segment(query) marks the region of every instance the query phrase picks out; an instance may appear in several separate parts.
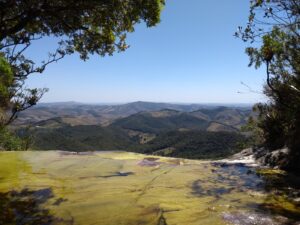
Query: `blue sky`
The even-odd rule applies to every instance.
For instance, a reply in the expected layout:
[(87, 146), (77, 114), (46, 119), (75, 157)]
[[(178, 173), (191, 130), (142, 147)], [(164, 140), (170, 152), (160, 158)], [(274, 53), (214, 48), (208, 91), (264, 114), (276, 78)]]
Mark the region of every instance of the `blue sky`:
[[(125, 52), (109, 57), (92, 56), (89, 61), (84, 62), (75, 54), (49, 66), (43, 74), (32, 75), (26, 84), (30, 87), (46, 87), (51, 90), (43, 97), (42, 102), (74, 101), (90, 103), (116, 103), (136, 101), (141, 101), (195, 103), (252, 103), (265, 100), (263, 95), (250, 92), (241, 82), (247, 83), (254, 91), (261, 91), (265, 76), (263, 70), (258, 71), (253, 68), (248, 68), (248, 58), (244, 51), (246, 44), (233, 36), (238, 26), (246, 24), (249, 8), (249, 0), (191, 0), (187, 1), (181, 0), (168, 0), (162, 14), (161, 23), (156, 27), (148, 29), (143, 23), (137, 26), (135, 32), (128, 36), (128, 43), (131, 47)], [(36, 58), (43, 58), (48, 50), (53, 49), (55, 42), (51, 39), (41, 41), (33, 47), (30, 53)]]

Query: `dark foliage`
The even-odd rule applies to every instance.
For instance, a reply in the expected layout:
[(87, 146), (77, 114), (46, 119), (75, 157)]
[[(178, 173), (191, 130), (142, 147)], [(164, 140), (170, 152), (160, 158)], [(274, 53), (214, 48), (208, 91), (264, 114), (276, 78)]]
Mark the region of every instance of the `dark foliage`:
[(266, 84), (264, 88), (264, 94), (268, 97), (269, 102), (265, 104), (258, 104), (255, 108), (259, 114), (258, 120), (256, 122), (256, 127), (259, 131), (256, 133), (261, 135), (262, 142), (260, 143), (272, 151), (279, 148), (287, 147), (291, 150), (290, 161), (290, 169), (299, 169), (300, 151), (300, 72), (300, 2), (292, 0), (253, 0), (251, 6), (248, 26), (243, 30), (240, 26), (240, 33), (236, 33), (245, 41), (249, 41), (252, 43), (256, 41), (260, 41), (261, 47), (250, 47), (245, 50), (250, 58), (250, 66), (254, 64), (256, 68), (266, 65)]
[(120, 129), (114, 128), (102, 128), (101, 126), (91, 125), (69, 126), (67, 125), (62, 127), (52, 129), (50, 128), (41, 128), (33, 129), (31, 134), (34, 138), (33, 148), (43, 150), (52, 150), (54, 149), (74, 151), (102, 150), (124, 150), (128, 149), (131, 145), (138, 142), (137, 138), (132, 138), (128, 136), (126, 132)]
[(241, 144), (246, 142), (246, 138), (240, 134), (227, 132), (218, 132), (196, 131), (171, 131), (160, 135), (156, 138), (138, 149), (144, 153), (164, 155), (174, 157), (178, 157), (194, 159), (221, 158), (229, 156), (241, 150)]
[(156, 134), (167, 131), (174, 130), (181, 128), (192, 129), (206, 129), (209, 123), (207, 120), (200, 119), (190, 115), (186, 113), (177, 113), (173, 115), (166, 117), (154, 117), (148, 113), (140, 113), (115, 121), (111, 126), (119, 127), (125, 129), (133, 130), (142, 132), (147, 133), (152, 133)]
[(174, 131), (162, 132), (155, 138), (151, 141), (145, 144), (140, 143), (138, 136), (130, 136), (126, 130), (115, 127), (102, 127), (93, 125), (77, 126), (72, 126), (67, 125), (57, 128), (36, 128), (31, 131), (31, 136), (34, 136), (34, 143), (32, 148), (42, 150), (67, 150), (71, 151), (118, 150), (131, 151), (140, 153), (164, 155), (167, 156), (189, 158), (195, 159), (214, 158), (220, 158), (228, 156), (237, 152), (247, 145), (247, 139), (240, 134), (228, 132), (210, 132), (197, 130), (189, 131)]

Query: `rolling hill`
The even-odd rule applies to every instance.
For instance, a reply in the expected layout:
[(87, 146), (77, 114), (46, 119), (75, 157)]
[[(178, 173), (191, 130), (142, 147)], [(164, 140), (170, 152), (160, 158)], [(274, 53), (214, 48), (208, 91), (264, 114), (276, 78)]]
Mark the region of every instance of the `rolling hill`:
[(212, 131), (239, 132), (240, 127), (245, 124), (252, 111), (245, 109), (235, 109), (224, 107), (219, 107), (211, 109), (201, 109), (196, 111), (190, 112), (185, 112), (168, 109), (164, 109), (159, 111), (146, 112), (142, 112), (123, 118), (118, 119), (113, 122), (110, 126), (147, 133), (152, 133), (156, 134), (167, 131), (174, 130), (203, 130)]
[(23, 126), (57, 117), (61, 118), (66, 123), (72, 125), (98, 125), (107, 126), (117, 119), (127, 117), (134, 114), (142, 112), (159, 111), (166, 109), (179, 111), (182, 112), (193, 112), (194, 115), (199, 117), (202, 113), (204, 117), (203, 119), (213, 120), (211, 117), (227, 109), (231, 109), (237, 111), (236, 115), (242, 116), (238, 113), (244, 111), (250, 111), (250, 106), (237, 106), (219, 107), (214, 105), (194, 104), (178, 104), (162, 103), (142, 102), (138, 102), (116, 105), (99, 105), (85, 104), (70, 102), (64, 103), (42, 103), (21, 113), (13, 125), (18, 126)]
[(246, 138), (242, 135), (237, 133), (225, 132), (217, 132), (197, 131), (172, 131), (160, 134), (154, 139), (150, 141), (139, 149), (139, 152), (173, 157), (197, 159), (222, 158), (235, 153), (241, 149), (240, 145), (246, 141)]
[[(51, 150), (55, 149), (62, 150), (80, 151), (97, 150), (122, 150), (147, 153), (177, 157), (198, 158), (209, 158), (226, 156), (235, 152), (240, 149), (240, 143), (247, 142), (245, 137), (241, 135), (239, 129), (246, 121), (252, 112), (249, 108), (233, 107), (224, 107), (192, 105), (182, 105), (163, 103), (156, 103), (136, 102), (127, 104), (106, 106), (102, 105), (86, 105), (74, 103), (62, 104), (51, 104), (41, 105), (23, 113), (15, 124), (20, 136), (30, 137), (32, 149), (43, 150)], [(27, 123), (31, 124), (30, 128), (26, 128)]]
[(195, 117), (189, 113), (172, 110), (160, 110), (162, 111), (148, 112), (143, 112), (135, 114), (125, 118), (119, 119), (112, 123), (110, 126), (117, 127), (124, 129), (132, 130), (141, 132), (146, 133), (152, 133), (156, 134), (172, 130), (184, 129), (193, 130), (205, 130), (209, 123), (209, 121)]
[(137, 138), (129, 136), (127, 132), (123, 130), (115, 128), (103, 127), (95, 125), (85, 125), (71, 126), (67, 124), (60, 124), (60, 126), (42, 127), (36, 127), (29, 130), (31, 131), (21, 129), (18, 131), (20, 136), (24, 135), (31, 136), (31, 148), (41, 150), (50, 150), (57, 149), (61, 150), (78, 151), (107, 150), (124, 150), (129, 149), (131, 145), (138, 144)]

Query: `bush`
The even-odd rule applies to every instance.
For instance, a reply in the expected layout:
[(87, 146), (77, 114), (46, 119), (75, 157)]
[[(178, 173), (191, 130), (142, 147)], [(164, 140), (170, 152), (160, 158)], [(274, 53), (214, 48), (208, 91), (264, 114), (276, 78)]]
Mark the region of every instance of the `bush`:
[(4, 128), (0, 128), (0, 150), (26, 150), (25, 147), (24, 141), (15, 135), (11, 132)]

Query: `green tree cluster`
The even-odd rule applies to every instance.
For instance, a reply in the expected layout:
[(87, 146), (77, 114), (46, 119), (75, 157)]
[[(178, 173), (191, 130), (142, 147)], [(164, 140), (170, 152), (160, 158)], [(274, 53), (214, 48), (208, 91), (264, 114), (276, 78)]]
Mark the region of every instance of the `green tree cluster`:
[(4, 57), (0, 55), (0, 150), (23, 150), (28, 148), (28, 143), (29, 139), (23, 138), (25, 139), (21, 139), (18, 137), (12, 132), (7, 129), (5, 125), (7, 122), (7, 114), (6, 110), (10, 107), (11, 102), (11, 98), (12, 92), (14, 89), (13, 84), (14, 86), (14, 80), (13, 73), (11, 67)]
[(5, 109), (8, 108), (10, 101), (10, 88), (12, 87), (13, 81), (13, 74), (10, 66), (3, 56), (0, 55), (0, 122), (1, 120), (0, 124), (3, 124), (5, 120)]
[(256, 125), (256, 133), (262, 144), (271, 151), (279, 148), (288, 147), (290, 150), (290, 168), (299, 168), (300, 152), (300, 2), (293, 0), (252, 0), (248, 24), (244, 30), (241, 26), (236, 34), (245, 41), (250, 41), (254, 47), (247, 47), (246, 52), (250, 58), (250, 66), (254, 65), (257, 68), (265, 66), (266, 70), (266, 83), (263, 90), (268, 99), (268, 103), (259, 103), (254, 108), (259, 114), (257, 121), (251, 120), (251, 126)]
[[(36, 104), (47, 90), (45, 89), (27, 89), (24, 84), (29, 75), (36, 73), (42, 73), (49, 64), (56, 62), (66, 56), (77, 52), (82, 60), (87, 60), (90, 54), (96, 54), (101, 56), (112, 55), (115, 51), (120, 52), (126, 50), (128, 46), (126, 42), (126, 35), (134, 31), (134, 26), (140, 22), (144, 21), (148, 27), (156, 25), (160, 20), (160, 13), (164, 4), (164, 0), (83, 0), (76, 1), (66, 0), (30, 0), (26, 1), (20, 0), (13, 1), (9, 0), (0, 1), (0, 53), (11, 67), (13, 78), (10, 88), (9, 104), (3, 109), (10, 116), (7, 116), (4, 125), (11, 123), (17, 116), (22, 111)], [(42, 59), (38, 62), (30, 58), (27, 53), (34, 42), (45, 37), (50, 37), (57, 40), (57, 47), (53, 52), (49, 52), (47, 59)], [(5, 83), (0, 77), (1, 85), (8, 86), (11, 84)]]
[(12, 132), (3, 127), (1, 128), (0, 129), (0, 151), (3, 150), (16, 150), (14, 151), (21, 150), (26, 150), (27, 148), (25, 141), (18, 137)]
[[(129, 47), (126, 42), (126, 35), (134, 31), (134, 26), (139, 23), (145, 22), (148, 27), (155, 26), (160, 20), (160, 13), (164, 4), (164, 0), (80, 0), (76, 1), (66, 0), (4, 0), (0, 2), (0, 127), (5, 137), (7, 135), (5, 127), (13, 122), (17, 117), (19, 113), (37, 104), (47, 89), (34, 88), (32, 89), (26, 88), (25, 82), (30, 74), (42, 73), (49, 64), (59, 61), (67, 55), (77, 52), (82, 60), (87, 60), (91, 54), (96, 54), (102, 56), (111, 55), (115, 52), (125, 51)], [(57, 40), (57, 48), (53, 51), (48, 52), (48, 57), (39, 61), (32, 60), (28, 55), (28, 49), (38, 40), (48, 37)], [(1, 139), (0, 145), (3, 145), (3, 139)]]

